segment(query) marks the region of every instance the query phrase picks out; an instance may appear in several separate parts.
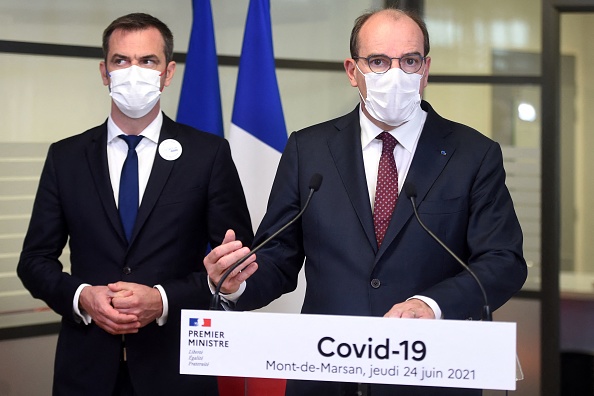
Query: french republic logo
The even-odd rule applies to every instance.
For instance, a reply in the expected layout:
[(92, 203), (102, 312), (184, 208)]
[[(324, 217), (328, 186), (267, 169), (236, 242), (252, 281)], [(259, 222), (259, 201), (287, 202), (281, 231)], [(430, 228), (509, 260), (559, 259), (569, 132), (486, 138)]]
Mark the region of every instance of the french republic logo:
[(189, 326), (194, 327), (211, 327), (211, 319), (208, 319), (204, 318), (201, 320), (198, 318), (190, 318), (189, 321)]

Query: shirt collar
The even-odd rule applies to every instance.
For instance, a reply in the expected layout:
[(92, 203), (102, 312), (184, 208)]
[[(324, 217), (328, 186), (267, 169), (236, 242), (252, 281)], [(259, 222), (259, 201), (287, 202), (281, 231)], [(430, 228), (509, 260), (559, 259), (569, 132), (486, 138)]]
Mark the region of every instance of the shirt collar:
[[(412, 153), (425, 121), (427, 113), (419, 106), (413, 118), (404, 124), (388, 132), (395, 138), (397, 139), (399, 144), (403, 146), (408, 152)], [(361, 138), (362, 148), (365, 149), (383, 130), (377, 126), (363, 113), (361, 104), (359, 110), (361, 133)]]
[[(163, 121), (163, 116), (162, 112), (159, 112), (156, 118), (140, 133), (144, 138), (148, 139), (157, 145), (158, 143), (161, 129)], [(111, 143), (113, 139), (117, 138), (120, 134), (125, 134), (115, 123), (112, 118), (110, 113), (107, 121), (108, 143)]]

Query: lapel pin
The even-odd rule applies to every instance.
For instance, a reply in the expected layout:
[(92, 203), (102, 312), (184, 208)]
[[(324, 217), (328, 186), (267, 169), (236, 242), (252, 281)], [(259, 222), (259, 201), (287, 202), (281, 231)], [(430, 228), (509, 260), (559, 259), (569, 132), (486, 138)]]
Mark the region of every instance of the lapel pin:
[(447, 154), (445, 150), (442, 150), (441, 153), (442, 156), (446, 156)]
[(172, 139), (166, 139), (160, 143), (158, 151), (162, 158), (168, 161), (172, 161), (177, 159), (181, 156), (182, 152), (182, 147), (180, 143), (176, 140)]

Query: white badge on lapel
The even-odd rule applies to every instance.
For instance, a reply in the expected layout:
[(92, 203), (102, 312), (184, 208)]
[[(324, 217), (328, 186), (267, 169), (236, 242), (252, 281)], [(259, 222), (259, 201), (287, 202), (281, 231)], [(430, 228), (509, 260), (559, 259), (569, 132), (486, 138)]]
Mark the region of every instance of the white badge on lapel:
[(168, 161), (172, 161), (177, 159), (181, 156), (182, 152), (182, 147), (180, 143), (174, 139), (167, 139), (163, 140), (159, 146), (159, 153), (162, 158)]

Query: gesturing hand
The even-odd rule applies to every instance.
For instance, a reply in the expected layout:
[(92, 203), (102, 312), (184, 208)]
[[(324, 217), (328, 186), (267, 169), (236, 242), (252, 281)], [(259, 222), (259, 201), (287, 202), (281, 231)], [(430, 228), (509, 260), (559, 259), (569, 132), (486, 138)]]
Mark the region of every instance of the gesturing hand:
[[(204, 259), (204, 264), (210, 279), (216, 286), (219, 283), (221, 278), (227, 269), (249, 252), (249, 248), (243, 246), (241, 242), (235, 239), (235, 234), (233, 230), (228, 230), (221, 245), (213, 249)], [(221, 291), (226, 294), (232, 293), (237, 291), (242, 282), (249, 278), (258, 268), (255, 255), (252, 255), (229, 275), (221, 287)]]

